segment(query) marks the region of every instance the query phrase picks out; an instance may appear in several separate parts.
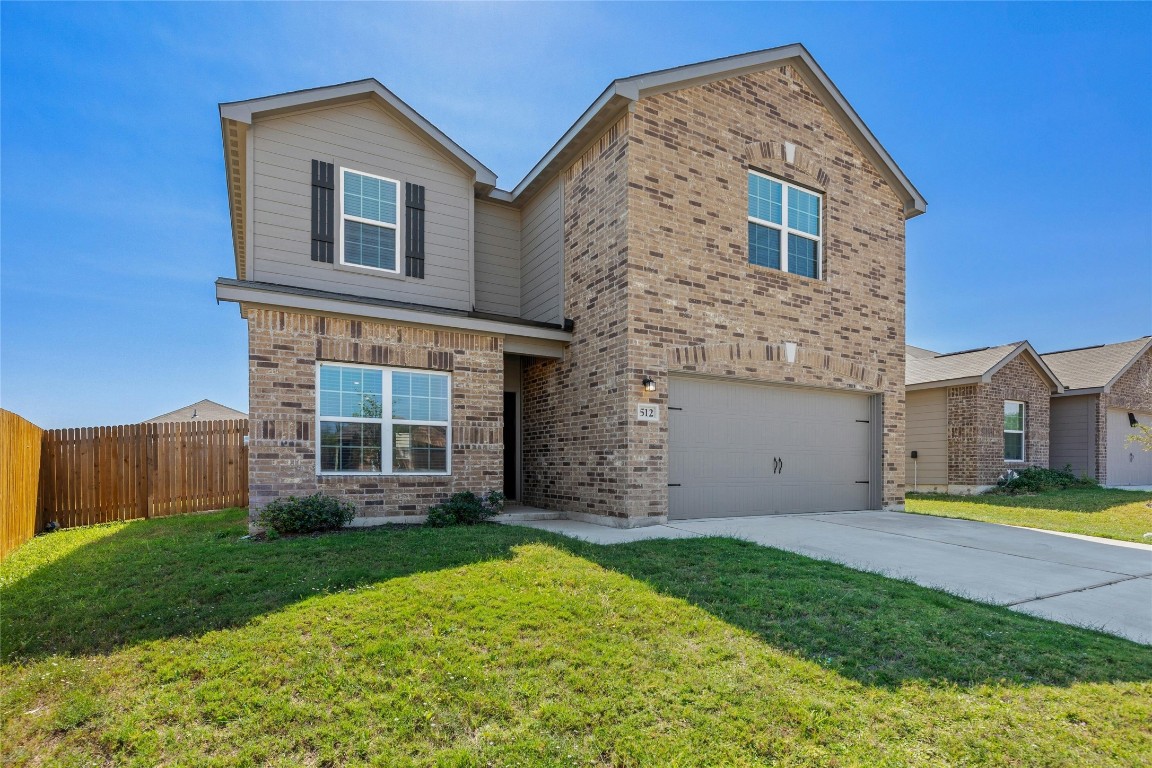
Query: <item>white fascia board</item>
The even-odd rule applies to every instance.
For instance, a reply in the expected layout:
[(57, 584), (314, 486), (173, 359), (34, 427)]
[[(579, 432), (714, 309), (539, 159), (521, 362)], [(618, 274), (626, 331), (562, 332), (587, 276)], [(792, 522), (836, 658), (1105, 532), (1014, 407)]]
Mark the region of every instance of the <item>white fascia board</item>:
[(912, 384), (906, 384), (905, 389), (909, 391), (947, 387), (960, 386), (983, 383), (981, 376), (972, 376), (961, 378), (918, 383)]
[(224, 301), (375, 319), (429, 327), (448, 328), (505, 336), (514, 336), (541, 341), (568, 343), (572, 341), (573, 333), (553, 328), (536, 327), (496, 320), (412, 309), (357, 302), (260, 287), (235, 285), (216, 282), (216, 301)]
[(343, 84), (304, 90), (237, 102), (219, 104), (220, 117), (250, 124), (254, 118), (296, 109), (346, 101), (361, 97), (374, 95), (386, 103), (410, 123), (446, 150), (458, 160), (476, 173), (476, 185), (488, 188), (496, 187), (497, 175), (375, 79), (371, 78)]

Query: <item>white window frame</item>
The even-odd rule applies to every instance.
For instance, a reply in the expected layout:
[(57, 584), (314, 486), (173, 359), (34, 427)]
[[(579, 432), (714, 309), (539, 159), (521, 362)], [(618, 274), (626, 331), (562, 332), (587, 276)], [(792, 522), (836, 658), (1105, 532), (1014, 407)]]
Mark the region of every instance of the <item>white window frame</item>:
[[(426, 476), (450, 476), (452, 472), (452, 425), (453, 399), (452, 376), (450, 372), (424, 369), (365, 365), (324, 360), (317, 360), (315, 375), (315, 471), (318, 476), (394, 476), (403, 477)], [(320, 416), (320, 372), (323, 365), (382, 372), (382, 410), (380, 418)], [(381, 471), (325, 471), (321, 469), (321, 422), (347, 422), (381, 424)], [(412, 420), (392, 418), (392, 372), (414, 373), (441, 376), (448, 380), (448, 421)], [(432, 426), (446, 426), (446, 469), (442, 471), (394, 471), (393, 466), (393, 425)]]
[[(824, 229), (825, 197), (823, 193), (797, 185), (754, 169), (749, 169), (748, 173), (783, 185), (782, 204), (782, 223), (778, 224), (761, 219), (748, 214), (748, 221), (780, 232), (780, 271), (800, 278), (819, 280), (823, 279), (823, 252), (822, 241)], [(815, 235), (789, 227), (788, 189), (795, 189), (810, 195), (815, 195), (820, 200), (820, 235)], [(788, 237), (791, 233), (816, 243), (816, 274), (813, 278), (788, 271)], [(749, 266), (773, 269), (765, 265), (751, 263), (751, 241), (748, 246)], [(746, 200), (745, 210), (748, 210), (750, 201)]]
[[(1002, 435), (1015, 434), (1021, 434), (1021, 447), (1020, 451), (1021, 457), (1017, 459), (1004, 458), (1004, 461), (1010, 463), (1025, 463), (1027, 455), (1026, 446), (1027, 421), (1028, 417), (1026, 403), (1022, 401), (1004, 400), (1004, 406), (1011, 404), (1020, 406), (1021, 420), (1021, 430), (1010, 430), (1006, 428), (1006, 424), (1002, 423)], [(1006, 414), (1001, 414), (1003, 419)]]
[[(403, 255), (403, 247), (400, 224), (403, 212), (400, 197), (403, 184), (395, 179), (341, 166), (339, 170), (337, 185), (337, 193), (339, 200), (339, 224), (336, 235), (336, 244), (341, 266), (374, 271), (389, 274), (399, 274)], [(351, 173), (396, 184), (396, 224), (390, 224), (376, 220), (346, 214), (344, 210), (344, 188), (345, 172)], [(344, 221), (351, 221), (394, 230), (396, 239), (395, 256), (396, 268), (391, 270), (372, 266), (352, 263), (345, 260), (343, 232), (344, 234)]]

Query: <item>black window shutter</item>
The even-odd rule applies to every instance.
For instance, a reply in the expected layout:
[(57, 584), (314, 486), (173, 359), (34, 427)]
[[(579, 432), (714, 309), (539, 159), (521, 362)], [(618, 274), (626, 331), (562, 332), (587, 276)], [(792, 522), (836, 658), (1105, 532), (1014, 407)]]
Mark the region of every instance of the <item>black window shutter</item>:
[(334, 165), (313, 159), (312, 164), (312, 207), (311, 230), (311, 260), (319, 262), (334, 263), (334, 233), (335, 223), (334, 200), (335, 189), (334, 180)]
[(425, 275), (425, 242), (424, 231), (425, 209), (425, 187), (406, 182), (405, 251), (405, 276), (423, 279)]

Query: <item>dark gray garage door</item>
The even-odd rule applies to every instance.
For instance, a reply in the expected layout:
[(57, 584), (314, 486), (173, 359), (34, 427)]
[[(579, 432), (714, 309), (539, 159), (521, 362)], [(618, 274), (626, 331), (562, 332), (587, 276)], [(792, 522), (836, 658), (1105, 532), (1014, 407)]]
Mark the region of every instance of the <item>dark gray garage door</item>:
[(874, 458), (872, 402), (870, 396), (843, 392), (684, 377), (670, 379), (669, 410), (669, 517), (675, 519), (870, 509), (876, 507), (870, 487), (876, 483)]

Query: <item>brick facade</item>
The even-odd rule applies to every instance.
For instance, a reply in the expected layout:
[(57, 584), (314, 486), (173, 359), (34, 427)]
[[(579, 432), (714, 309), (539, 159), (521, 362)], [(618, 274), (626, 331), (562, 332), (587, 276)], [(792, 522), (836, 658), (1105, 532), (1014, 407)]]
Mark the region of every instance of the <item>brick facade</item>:
[[(989, 383), (950, 387), (948, 391), (948, 482), (956, 490), (968, 490), (993, 485), (1005, 471), (1026, 466), (1047, 467), (1049, 462), (1049, 432), (1051, 385), (1031, 362), (1023, 356), (1017, 356), (994, 374)], [(1004, 460), (1004, 403), (1008, 400), (1025, 402), (1025, 462), (1009, 462)]]
[[(323, 492), (345, 497), (357, 505), (360, 525), (382, 518), (399, 521), (415, 518), (456, 490), (501, 489), (503, 472), (503, 345), (501, 337), (389, 324), (256, 307), (244, 307), (249, 329), (250, 453), (250, 507), (254, 519), (260, 508), (275, 497)], [(316, 378), (318, 361), (342, 362), (451, 372), (452, 472), (451, 476), (318, 476), (316, 470)]]
[[(633, 418), (637, 402), (648, 401), (667, 406), (668, 374), (691, 371), (776, 383), (854, 390), (883, 398), (883, 504), (903, 504), (904, 364), (904, 216), (901, 201), (793, 70), (781, 68), (642, 98), (603, 151), (580, 159), (564, 183), (565, 315), (575, 320), (575, 339), (563, 361), (533, 363), (525, 372), (525, 501), (579, 514), (607, 515), (621, 526), (657, 522), (667, 514), (667, 420), (642, 424)], [(747, 173), (753, 167), (823, 192), (823, 279), (810, 279), (748, 264)], [(783, 361), (783, 342), (799, 345), (795, 363)], [(656, 392), (644, 392), (639, 383), (645, 375), (657, 380)], [(788, 163), (785, 144), (795, 145)]]

